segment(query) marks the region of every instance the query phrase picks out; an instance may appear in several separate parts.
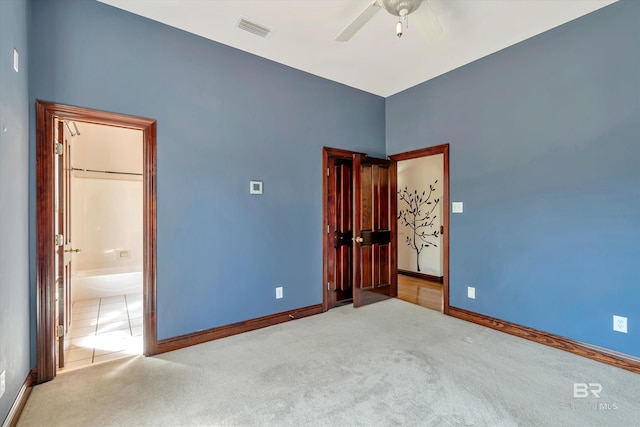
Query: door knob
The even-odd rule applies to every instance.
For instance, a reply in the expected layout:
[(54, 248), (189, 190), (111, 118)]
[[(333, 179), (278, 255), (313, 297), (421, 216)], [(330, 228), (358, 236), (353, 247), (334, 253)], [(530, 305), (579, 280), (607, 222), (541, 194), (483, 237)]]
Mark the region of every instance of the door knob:
[(82, 251), (79, 249), (70, 249), (68, 250), (64, 250), (65, 253), (78, 253)]
[(361, 243), (365, 240), (361, 237), (355, 237), (351, 239), (354, 240), (356, 242)]

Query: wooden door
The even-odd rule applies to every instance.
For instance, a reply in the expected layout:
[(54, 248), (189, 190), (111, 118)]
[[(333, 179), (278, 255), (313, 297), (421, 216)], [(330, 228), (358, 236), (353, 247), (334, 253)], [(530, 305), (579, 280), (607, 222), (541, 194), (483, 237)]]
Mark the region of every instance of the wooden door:
[(68, 134), (65, 130), (65, 123), (58, 119), (55, 131), (56, 135), (54, 148), (56, 155), (54, 170), (55, 174), (55, 214), (56, 244), (55, 249), (56, 253), (55, 268), (56, 292), (56, 337), (58, 341), (57, 351), (58, 355), (58, 368), (63, 368), (65, 364), (65, 337), (68, 333), (71, 325), (71, 264), (72, 254), (80, 251), (77, 249), (73, 249), (71, 245), (71, 194), (70, 189), (71, 179), (70, 147)]
[(353, 157), (353, 265), (353, 305), (357, 307), (397, 296), (396, 260), (397, 256), (396, 243), (396, 165), (393, 161), (373, 158), (355, 153)]
[(352, 160), (335, 157), (330, 157), (328, 167), (329, 189), (328, 193), (329, 197), (328, 230), (330, 237), (330, 249), (327, 280), (329, 284), (328, 308), (332, 308), (339, 304), (350, 303), (352, 299), (352, 179)]

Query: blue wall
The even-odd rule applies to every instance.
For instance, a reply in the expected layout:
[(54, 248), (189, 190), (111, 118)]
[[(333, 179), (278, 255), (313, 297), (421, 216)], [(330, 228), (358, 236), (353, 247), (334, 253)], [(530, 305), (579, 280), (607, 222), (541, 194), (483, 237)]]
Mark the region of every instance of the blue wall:
[[(93, 1), (34, 0), (30, 36), (32, 40), (31, 109), (37, 99), (152, 118), (158, 120), (157, 257), (157, 302), (158, 339), (166, 338), (306, 306), (322, 303), (321, 146), (332, 146), (384, 155), (384, 99), (334, 83)], [(264, 196), (249, 195), (249, 180), (264, 181)], [(275, 300), (276, 286), (284, 286), (284, 299)], [(31, 200), (35, 202), (35, 187), (31, 187)], [(30, 223), (35, 224), (33, 208)]]
[[(640, 1), (622, 1), (391, 97), (386, 100), (387, 154), (450, 142), (451, 201), (464, 201), (464, 214), (452, 214), (450, 263), (451, 305), (640, 357), (640, 122)], [(612, 314), (629, 317), (629, 334), (612, 332)], [(466, 286), (476, 286), (476, 300), (466, 298)]]
[[(1, 0), (0, 5), (0, 114), (2, 155), (0, 159), (0, 250), (0, 369), (7, 369), (7, 392), (0, 402), (0, 419), (7, 412), (31, 366), (35, 366), (35, 274), (27, 288), (28, 270), (35, 273), (35, 99), (44, 100), (158, 119), (158, 324), (161, 339), (321, 302), (321, 147), (326, 145), (383, 155), (449, 142), (451, 146), (451, 199), (465, 201), (465, 214), (452, 216), (451, 267), (452, 305), (634, 355), (640, 356), (638, 333), (640, 236), (640, 121), (640, 3), (626, 0), (618, 3), (385, 100), (186, 33), (91, 0)], [(13, 73), (10, 60), (14, 45), (21, 51), (22, 71), (31, 57), (29, 85), (24, 73)], [(611, 332), (611, 315), (629, 316), (629, 334)], [(264, 180), (265, 195), (250, 196), (247, 188), (251, 179)], [(477, 300), (466, 299), (466, 285), (477, 286)], [(274, 300), (274, 287), (285, 286), (285, 299)], [(28, 112), (31, 118), (29, 154), (27, 150)], [(27, 342), (31, 319), (31, 354)], [(27, 27), (28, 2), (33, 10)], [(27, 32), (31, 48), (27, 55)]]
[[(28, 2), (24, 0), (0, 0), (0, 214), (0, 372), (4, 370), (6, 378), (6, 390), (0, 401), (0, 422), (4, 420), (30, 370), (29, 351), (29, 318), (28, 211), (28, 157), (29, 137), (27, 24), (28, 18)], [(19, 52), (19, 73), (13, 70), (13, 48)]]

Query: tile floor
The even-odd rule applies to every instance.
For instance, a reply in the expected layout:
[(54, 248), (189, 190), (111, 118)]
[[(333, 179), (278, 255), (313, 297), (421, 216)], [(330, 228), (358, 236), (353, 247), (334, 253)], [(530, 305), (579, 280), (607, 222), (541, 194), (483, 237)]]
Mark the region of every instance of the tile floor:
[(65, 354), (65, 366), (62, 370), (69, 370), (97, 363), (135, 355), (142, 354), (143, 343), (142, 319), (143, 321), (142, 293), (74, 301), (72, 308), (72, 327), (68, 337), (70, 341)]

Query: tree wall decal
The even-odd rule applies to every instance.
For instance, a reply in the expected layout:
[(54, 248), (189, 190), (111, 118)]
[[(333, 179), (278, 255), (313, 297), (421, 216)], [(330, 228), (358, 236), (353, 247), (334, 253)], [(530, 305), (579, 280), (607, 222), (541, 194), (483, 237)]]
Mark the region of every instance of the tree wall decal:
[(432, 185), (429, 185), (429, 192), (424, 191), (420, 194), (417, 189), (412, 192), (406, 187), (398, 192), (400, 204), (404, 207), (398, 211), (398, 220), (406, 227), (410, 230), (410, 234), (406, 237), (405, 243), (416, 252), (417, 270), (420, 273), (420, 255), (424, 248), (432, 247), (437, 247), (437, 244), (433, 242), (432, 238), (438, 239), (439, 235), (439, 230), (432, 230), (436, 216), (434, 212), (439, 205), (440, 199), (431, 200), (433, 194), (434, 194), (438, 180), (436, 179)]

